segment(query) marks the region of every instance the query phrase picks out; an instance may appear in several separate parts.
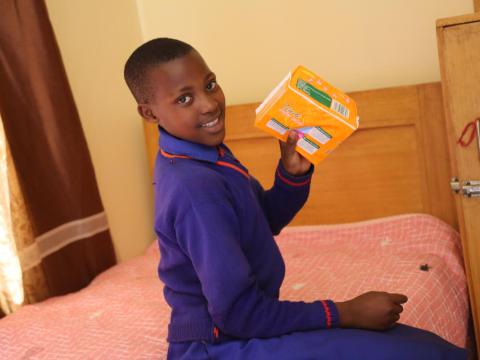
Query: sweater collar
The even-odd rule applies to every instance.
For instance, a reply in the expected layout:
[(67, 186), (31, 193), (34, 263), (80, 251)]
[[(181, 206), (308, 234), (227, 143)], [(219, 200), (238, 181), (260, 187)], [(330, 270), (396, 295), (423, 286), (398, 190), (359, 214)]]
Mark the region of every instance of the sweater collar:
[(195, 143), (185, 140), (178, 138), (170, 134), (163, 129), (159, 127), (160, 132), (159, 143), (160, 149), (167, 153), (171, 155), (176, 155), (185, 156), (199, 160), (215, 163), (219, 160), (219, 152), (217, 147), (211, 146)]

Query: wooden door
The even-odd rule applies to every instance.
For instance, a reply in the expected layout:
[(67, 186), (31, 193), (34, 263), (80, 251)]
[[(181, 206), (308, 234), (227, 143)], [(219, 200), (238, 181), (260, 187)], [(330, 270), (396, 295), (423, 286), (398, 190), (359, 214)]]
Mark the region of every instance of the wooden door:
[[(451, 162), (452, 174), (458, 178), (461, 186), (466, 186), (465, 182), (471, 180), (480, 180), (480, 150), (476, 138), (467, 148), (457, 142), (466, 126), (480, 116), (480, 13), (474, 14), (437, 21), (437, 35), (444, 100), (444, 104)], [(466, 196), (461, 189), (455, 197), (467, 275), (469, 283), (469, 293), (476, 336), (477, 352), (480, 345), (480, 203), (480, 196)], [(468, 130), (473, 131), (473, 125)]]

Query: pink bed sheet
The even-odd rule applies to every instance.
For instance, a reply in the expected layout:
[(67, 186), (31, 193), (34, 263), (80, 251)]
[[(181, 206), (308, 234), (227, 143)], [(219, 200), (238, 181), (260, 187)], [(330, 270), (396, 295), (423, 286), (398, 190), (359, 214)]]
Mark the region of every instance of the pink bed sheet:
[[(281, 299), (312, 300), (322, 298), (344, 300), (370, 290), (398, 292), (406, 294), (410, 298), (402, 315), (401, 322), (429, 330), (464, 348), (466, 341), (468, 306), (466, 281), (462, 264), (459, 236), (453, 229), (436, 218), (426, 215), (411, 214), (352, 224), (286, 228), (277, 239), (287, 265), (286, 279), (281, 291)], [(0, 359), (164, 359), (167, 347), (165, 340), (170, 309), (163, 300), (162, 287), (156, 275), (159, 254), (155, 243), (142, 256), (122, 263), (99, 275), (87, 288), (75, 293), (50, 299), (38, 304), (25, 306), (16, 313), (0, 320)], [(419, 269), (424, 264), (428, 265), (428, 271)]]

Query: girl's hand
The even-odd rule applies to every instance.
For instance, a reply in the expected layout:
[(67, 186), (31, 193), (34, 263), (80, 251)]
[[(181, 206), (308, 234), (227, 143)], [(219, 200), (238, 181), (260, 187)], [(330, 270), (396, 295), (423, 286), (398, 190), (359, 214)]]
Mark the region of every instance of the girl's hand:
[(281, 158), (282, 164), (285, 170), (290, 174), (294, 176), (300, 176), (306, 174), (309, 170), (311, 166), (310, 162), (295, 150), (296, 145), (298, 138), (298, 134), (294, 130), (289, 130), (288, 133), (287, 142), (279, 141), (281, 154)]
[(404, 310), (402, 304), (409, 300), (405, 295), (382, 292), (371, 291), (363, 294), (348, 301), (336, 303), (340, 318), (340, 326), (344, 327), (359, 328), (375, 330), (384, 330), (393, 327), (400, 317), (400, 313)]

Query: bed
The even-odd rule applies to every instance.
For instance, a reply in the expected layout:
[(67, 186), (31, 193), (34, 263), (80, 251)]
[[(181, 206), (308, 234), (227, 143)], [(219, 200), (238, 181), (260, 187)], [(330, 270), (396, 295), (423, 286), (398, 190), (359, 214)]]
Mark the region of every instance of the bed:
[[(347, 299), (369, 290), (400, 292), (410, 297), (400, 322), (427, 329), (462, 347), (466, 347), (469, 317), (467, 287), (453, 201), (448, 186), (449, 172), (440, 83), (434, 83), (351, 93), (358, 105), (361, 118), (361, 128), (316, 169), (309, 201), (292, 223), (276, 238), (286, 261), (286, 278), (281, 290), (281, 298), (306, 301), (320, 298)], [(142, 359), (165, 358), (167, 345), (165, 341), (169, 310), (163, 299), (162, 286), (155, 274), (160, 254), (154, 242), (143, 255), (117, 265), (96, 277), (89, 286), (75, 293), (49, 299), (41, 303), (25, 306), (16, 313), (0, 320), (0, 359), (99, 359), (108, 358)], [(237, 156), (267, 188), (272, 182), (275, 165), (279, 156), (276, 141), (253, 127), (254, 110), (257, 104), (227, 106), (227, 143)], [(147, 146), (151, 168), (157, 149), (157, 131), (147, 124), (145, 128)]]

